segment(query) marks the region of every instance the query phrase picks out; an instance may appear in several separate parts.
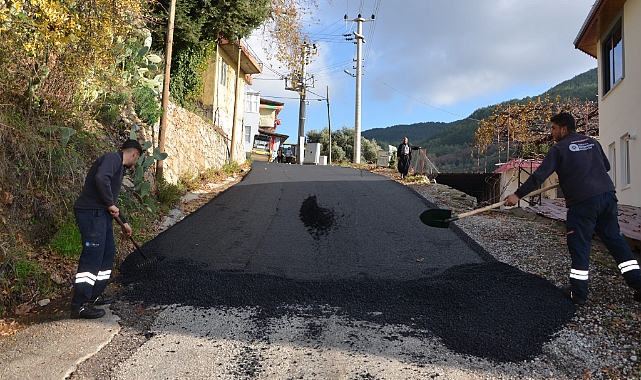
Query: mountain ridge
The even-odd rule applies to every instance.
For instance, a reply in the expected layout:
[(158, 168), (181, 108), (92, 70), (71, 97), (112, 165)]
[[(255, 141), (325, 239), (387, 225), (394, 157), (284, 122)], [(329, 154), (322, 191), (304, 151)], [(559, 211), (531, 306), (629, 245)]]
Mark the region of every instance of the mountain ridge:
[[(486, 119), (492, 114), (497, 104), (476, 109), (466, 118), (448, 123), (438, 122), (423, 122), (390, 126), (390, 127), (370, 129), (362, 132), (362, 136), (369, 140), (375, 139), (379, 145), (386, 146), (387, 144), (395, 146), (401, 143), (403, 137), (407, 137), (413, 144), (427, 149), (428, 155), (440, 170), (446, 168), (450, 171), (457, 172), (469, 170), (470, 166), (461, 161), (464, 154), (467, 155), (469, 163), (473, 163), (470, 154), (470, 144), (474, 144), (474, 134), (478, 128), (477, 120)], [(558, 96), (563, 99), (568, 98), (577, 98), (581, 100), (597, 101), (598, 85), (598, 77), (597, 68), (593, 68), (572, 78), (558, 84), (541, 94), (520, 99), (513, 99), (505, 101), (498, 104), (525, 104), (548, 95), (553, 99)]]

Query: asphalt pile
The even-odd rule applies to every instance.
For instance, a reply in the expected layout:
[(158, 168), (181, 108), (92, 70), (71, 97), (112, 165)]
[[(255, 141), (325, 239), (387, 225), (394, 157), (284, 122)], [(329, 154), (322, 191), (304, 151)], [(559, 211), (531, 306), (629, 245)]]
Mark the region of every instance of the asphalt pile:
[(475, 356), (497, 362), (516, 362), (533, 358), (541, 354), (542, 346), (574, 316), (576, 308), (554, 285), (538, 276), (526, 273), (506, 264), (495, 261), (479, 264), (468, 264), (454, 267), (435, 277), (406, 281), (396, 281), (358, 278), (353, 280), (306, 282), (258, 274), (212, 271), (201, 263), (187, 260), (168, 260), (155, 266), (137, 268), (133, 254), (121, 267), (122, 298), (132, 302), (142, 302), (148, 305), (169, 305), (176, 304), (201, 308), (220, 307), (243, 307), (258, 308), (256, 323), (292, 314), (292, 306), (303, 306), (306, 315), (325, 316), (329, 306), (344, 318), (387, 325), (406, 325), (413, 335), (438, 337), (446, 347), (457, 353)]
[(307, 228), (309, 232), (315, 240), (320, 240), (321, 235), (327, 235), (329, 231), (332, 227), (334, 222), (334, 214), (333, 210), (319, 206), (317, 201), (317, 197), (315, 195), (309, 197), (302, 203), (299, 214), (299, 218)]

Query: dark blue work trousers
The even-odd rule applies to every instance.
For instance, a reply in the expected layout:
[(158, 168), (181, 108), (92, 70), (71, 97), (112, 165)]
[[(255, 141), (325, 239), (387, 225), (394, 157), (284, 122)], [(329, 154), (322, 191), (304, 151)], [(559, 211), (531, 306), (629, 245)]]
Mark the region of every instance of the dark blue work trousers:
[(115, 248), (113, 228), (113, 218), (108, 210), (93, 210), (73, 209), (81, 233), (83, 248), (79, 260), (78, 268), (74, 284), (74, 293), (71, 304), (72, 309), (77, 310), (84, 304), (102, 294), (108, 284), (115, 255)]
[(572, 262), (570, 277), (570, 282), (573, 296), (583, 300), (587, 300), (588, 290), (589, 264), (592, 238), (594, 232), (601, 239), (618, 265), (620, 271), (629, 286), (637, 290), (641, 290), (641, 271), (638, 263), (619, 230), (617, 200), (614, 192), (607, 192), (569, 207), (567, 214), (567, 242)]

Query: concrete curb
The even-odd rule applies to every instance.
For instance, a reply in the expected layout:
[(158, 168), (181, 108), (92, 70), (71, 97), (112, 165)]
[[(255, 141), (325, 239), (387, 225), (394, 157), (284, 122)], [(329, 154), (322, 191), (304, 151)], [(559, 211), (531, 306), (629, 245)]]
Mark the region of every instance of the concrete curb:
[(103, 317), (95, 320), (75, 319), (64, 319), (35, 324), (0, 342), (0, 378), (5, 380), (16, 379), (65, 379), (73, 373), (79, 364), (96, 353), (109, 342), (120, 330), (119, 317), (113, 314), (107, 305), (103, 307), (107, 314)]

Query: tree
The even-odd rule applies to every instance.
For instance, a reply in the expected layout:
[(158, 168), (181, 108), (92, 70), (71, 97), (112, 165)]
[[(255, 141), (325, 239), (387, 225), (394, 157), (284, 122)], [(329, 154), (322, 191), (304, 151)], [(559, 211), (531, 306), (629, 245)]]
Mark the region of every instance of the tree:
[(118, 46), (136, 35), (142, 27), (143, 0), (121, 0), (114, 2), (109, 0), (47, 1), (0, 0), (0, 64), (3, 68), (0, 78), (0, 85), (9, 99), (24, 97), (29, 105), (39, 105), (42, 96), (59, 105), (72, 102), (77, 99), (91, 100), (96, 88), (105, 87), (120, 80), (118, 73), (113, 70), (117, 55)]
[(263, 34), (267, 43), (265, 50), (269, 58), (274, 57), (277, 61), (282, 63), (289, 72), (293, 73), (300, 70), (303, 57), (302, 53), (304, 44), (308, 43), (312, 43), (308, 34), (304, 32), (304, 24), (306, 19), (311, 20), (311, 15), (314, 9), (318, 9), (318, 5), (317, 0), (271, 0), (270, 11), (269, 17), (263, 25)]
[(506, 162), (512, 158), (541, 158), (552, 143), (548, 125), (551, 116), (560, 112), (569, 112), (576, 118), (577, 132), (593, 136), (598, 135), (598, 107), (597, 103), (590, 101), (581, 102), (576, 98), (569, 98), (563, 101), (558, 96), (553, 102), (547, 96), (544, 100), (531, 101), (526, 104), (519, 104), (497, 105), (493, 113), (487, 120), (483, 119), (479, 123), (479, 127), (475, 135), (475, 146), (471, 148), (473, 153), (476, 152), (479, 156), (487, 152), (490, 147), (497, 146), (500, 160), (501, 152), (505, 150)]
[[(350, 162), (353, 155), (354, 130), (344, 126), (341, 130), (332, 131), (332, 162)], [(361, 137), (361, 160), (368, 163), (375, 163), (378, 157), (378, 151), (381, 149), (374, 139), (370, 140)], [(314, 130), (307, 132), (307, 141), (313, 143), (321, 143), (321, 155), (329, 155), (329, 131), (327, 127), (320, 131)]]
[[(170, 83), (172, 96), (179, 104), (186, 105), (198, 98), (202, 89), (201, 73), (205, 70), (216, 45), (221, 39), (235, 41), (248, 36), (262, 25), (267, 44), (276, 58), (292, 70), (300, 68), (303, 43), (308, 39), (303, 29), (304, 19), (312, 7), (317, 7), (316, 0), (187, 0), (176, 3), (175, 23), (171, 71), (173, 79)], [(154, 47), (159, 50), (163, 49), (166, 43), (166, 27), (170, 0), (160, 0), (152, 11), (157, 19), (157, 24), (163, 26), (154, 30)]]

